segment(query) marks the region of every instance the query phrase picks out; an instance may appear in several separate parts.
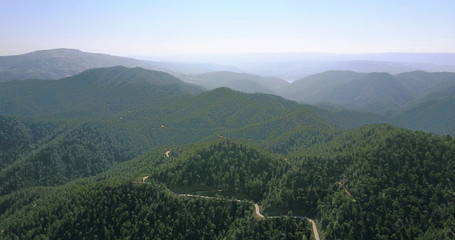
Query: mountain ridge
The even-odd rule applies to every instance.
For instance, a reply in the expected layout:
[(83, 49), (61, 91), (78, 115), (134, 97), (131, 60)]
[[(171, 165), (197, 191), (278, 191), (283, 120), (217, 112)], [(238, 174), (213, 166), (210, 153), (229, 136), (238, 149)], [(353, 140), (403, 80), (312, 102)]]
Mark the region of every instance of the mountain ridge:
[(96, 53), (90, 53), (75, 49), (60, 48), (60, 49), (41, 50), (25, 54), (9, 56), (0, 56), (0, 82), (12, 80), (37, 79), (58, 79), (76, 74), (92, 68), (109, 67), (120, 65), (128, 67), (141, 67), (156, 70), (164, 70), (161, 68), (155, 67), (140, 60), (130, 58), (114, 56), (106, 54)]
[[(278, 90), (279, 95), (292, 100), (314, 104), (321, 102), (340, 105), (344, 107), (359, 110), (377, 112), (384, 112), (397, 109), (422, 96), (425, 92), (439, 90), (441, 84), (455, 84), (455, 73), (446, 72), (436, 73), (430, 73), (421, 71), (417, 71), (393, 75), (388, 73), (360, 73), (349, 71), (328, 71), (300, 79)], [(376, 107), (371, 106), (376, 104), (380, 104)]]
[(201, 87), (184, 82), (167, 73), (137, 68), (128, 68), (120, 66), (105, 68), (93, 69), (56, 81), (34, 80), (11, 81), (0, 84), (1, 114), (21, 114), (25, 113), (29, 115), (44, 114), (51, 114), (55, 112), (77, 111), (111, 115), (124, 110), (131, 106), (152, 104), (154, 100), (173, 96), (199, 93), (203, 91)]

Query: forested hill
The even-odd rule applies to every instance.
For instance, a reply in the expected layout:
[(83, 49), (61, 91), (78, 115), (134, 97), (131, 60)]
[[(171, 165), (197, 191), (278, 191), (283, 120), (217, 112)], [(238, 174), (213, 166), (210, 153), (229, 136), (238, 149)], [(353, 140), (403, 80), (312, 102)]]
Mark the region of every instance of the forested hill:
[[(420, 129), (433, 132), (440, 134), (448, 134), (455, 135), (455, 83), (450, 80), (450, 73), (443, 74), (441, 73), (435, 80), (442, 82), (438, 87), (425, 92), (422, 96), (416, 99), (396, 113), (392, 116), (397, 120), (397, 125), (407, 127), (413, 129)], [(412, 75), (408, 77), (413, 77)]]
[(402, 107), (413, 102), (424, 96), (430, 92), (437, 92), (448, 86), (455, 86), (455, 73), (445, 72), (440, 72), (430, 73), (418, 71), (405, 73), (394, 75), (387, 73), (359, 73), (348, 71), (328, 71), (303, 78), (283, 87), (279, 91), (280, 95), (289, 99), (308, 103), (312, 104), (322, 102), (340, 105), (346, 108), (374, 112), (385, 112), (394, 110), (398, 110)]
[[(121, 238), (128, 236), (143, 238), (168, 236), (177, 239), (183, 239), (202, 236), (209, 239), (239, 238), (260, 239), (309, 239), (313, 236), (308, 223), (305, 219), (290, 218), (283, 215), (308, 217), (317, 220), (320, 233), (327, 239), (453, 239), (455, 219), (454, 197), (455, 145), (453, 138), (403, 130), (389, 125), (369, 125), (347, 131), (324, 143), (317, 144), (298, 154), (286, 155), (275, 155), (244, 142), (221, 139), (215, 142), (156, 149), (135, 159), (116, 166), (112, 170), (92, 178), (77, 181), (62, 187), (52, 188), (30, 188), (0, 197), (0, 236), (4, 238), (94, 238)], [(282, 216), (277, 218), (260, 219), (253, 217), (253, 202), (258, 203), (266, 216)], [(171, 191), (217, 197), (216, 199), (184, 197)], [(231, 199), (246, 199), (252, 201), (235, 201)]]
[[(453, 239), (455, 230), (454, 188), (455, 144), (452, 137), (411, 131), (384, 124), (365, 124), (390, 121), (375, 114), (305, 105), (268, 94), (248, 94), (225, 88), (204, 91), (201, 87), (182, 82), (169, 74), (137, 68), (113, 67), (89, 70), (74, 76), (55, 81), (9, 81), (0, 85), (0, 239), (97, 239), (150, 238), (263, 239), (312, 239), (312, 230), (307, 218), (314, 219), (327, 239)], [(452, 95), (452, 89), (444, 86), (443, 91), (426, 92), (428, 98), (438, 93), (441, 101)], [(258, 204), (266, 218), (255, 217), (253, 203)], [(202, 196), (190, 197), (179, 192)]]
[(217, 195), (249, 199), (260, 203), (270, 215), (282, 214), (301, 215), (318, 219), (323, 227), (323, 231), (328, 239), (437, 239), (450, 239), (454, 237), (455, 210), (454, 203), (455, 140), (449, 136), (440, 137), (429, 134), (404, 130), (388, 125), (370, 125), (345, 132), (324, 143), (318, 144), (300, 153), (287, 156), (278, 156), (235, 142), (220, 142), (200, 148), (194, 147), (186, 153), (177, 152), (170, 157), (175, 158), (159, 167), (149, 175), (149, 181), (165, 183), (168, 187), (177, 191), (205, 195)]
[(128, 131), (123, 127), (118, 127), (108, 122), (88, 122), (40, 120), (26, 118), (0, 116), (0, 183), (0, 195), (2, 195), (32, 186), (53, 186), (62, 184), (72, 180), (97, 174), (109, 169), (117, 163), (132, 159), (150, 148), (152, 144), (146, 142), (143, 136)]
[(56, 81), (33, 80), (17, 81), (12, 81), (0, 84), (0, 114), (37, 116), (50, 115), (57, 117), (75, 118), (82, 117), (105, 117), (123, 111), (153, 104), (173, 96), (190, 95), (200, 93), (204, 90), (200, 87), (183, 82), (169, 74), (140, 68), (129, 68), (119, 66), (108, 68), (92, 69), (76, 75)]
[(455, 107), (453, 98), (455, 86), (455, 73), (447, 72), (424, 72), (420, 71), (410, 72), (393, 75), (386, 73), (359, 73), (348, 71), (328, 71), (303, 78), (279, 89), (277, 93), (286, 98), (311, 104), (321, 103), (332, 108), (341, 107), (354, 110), (378, 113), (389, 119), (387, 122), (392, 123), (401, 127), (443, 134), (455, 134), (455, 128)]
[[(137, 107), (107, 114), (94, 109), (90, 113), (97, 118), (80, 117), (80, 109), (68, 102), (69, 110), (66, 118), (58, 121), (49, 118), (50, 114), (41, 114), (41, 121), (36, 118), (10, 117), (1, 117), (5, 121), (0, 122), (0, 132), (4, 143), (13, 144), (18, 147), (3, 149), (1, 154), (8, 157), (1, 161), (3, 168), (0, 172), (0, 193), (5, 194), (28, 186), (51, 186), (61, 184), (77, 178), (91, 176), (107, 170), (118, 163), (126, 161), (154, 147), (184, 144), (200, 141), (211, 141), (215, 139), (240, 139), (276, 153), (284, 154), (297, 151), (320, 142), (326, 142), (339, 133), (341, 129), (358, 126), (376, 121), (374, 116), (342, 112), (332, 112), (293, 102), (276, 96), (264, 94), (245, 94), (225, 88), (221, 88), (194, 96), (177, 96), (173, 98), (160, 98), (144, 105), (131, 104), (127, 106)], [(114, 88), (117, 82), (113, 78), (107, 86)], [(101, 70), (92, 70), (96, 72), (104, 72)], [(70, 112), (75, 108), (78, 112)]]

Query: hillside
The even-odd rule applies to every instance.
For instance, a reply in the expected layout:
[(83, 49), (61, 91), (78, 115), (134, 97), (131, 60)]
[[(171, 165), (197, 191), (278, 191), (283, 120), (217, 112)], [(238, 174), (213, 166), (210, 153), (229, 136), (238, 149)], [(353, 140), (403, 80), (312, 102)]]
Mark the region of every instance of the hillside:
[[(178, 239), (199, 236), (214, 239), (227, 238), (274, 239), (278, 238), (297, 239), (310, 239), (312, 235), (311, 227), (305, 217), (315, 219), (321, 233), (327, 239), (383, 239), (450, 239), (454, 237), (455, 210), (453, 206), (453, 181), (455, 141), (451, 138), (404, 130), (388, 125), (371, 125), (346, 131), (330, 140), (312, 147), (297, 154), (287, 155), (275, 155), (245, 143), (222, 140), (209, 143), (175, 146), (165, 155), (166, 148), (158, 148), (142, 156), (114, 167), (111, 171), (56, 188), (31, 188), (0, 197), (1, 231), (0, 236), (4, 238), (48, 236), (54, 238), (68, 236), (103, 238), (121, 238), (125, 236), (171, 236)], [(253, 203), (259, 204), (266, 218), (261, 220), (253, 216)], [(185, 231), (194, 227), (196, 231)], [(15, 208), (8, 208), (12, 202)]]
[[(98, 239), (124, 239), (128, 238), (143, 239), (194, 239), (203, 238), (208, 239), (237, 238), (260, 239), (275, 239), (279, 238), (296, 239), (310, 239), (312, 233), (310, 222), (294, 219), (273, 219), (266, 221), (254, 219), (252, 206), (248, 203), (239, 203), (235, 202), (187, 198), (179, 197), (170, 193), (161, 187), (148, 184), (135, 184), (130, 182), (120, 181), (114, 179), (90, 184), (86, 186), (79, 186), (74, 184), (54, 189), (33, 189), (20, 193), (31, 198), (15, 205), (22, 210), (2, 216), (2, 229), (0, 237), (5, 238), (35, 238)], [(40, 219), (33, 217), (22, 218), (16, 214), (22, 211), (32, 213), (26, 208), (32, 208), (33, 212), (41, 215)], [(11, 195), (0, 199), (0, 205), (18, 201), (19, 195)], [(19, 221), (23, 222), (22, 228), (15, 225)], [(40, 221), (47, 223), (42, 225)], [(7, 219), (3, 217), (9, 215)]]
[(396, 80), (392, 75), (385, 73), (370, 73), (363, 78), (353, 80), (346, 84), (332, 91), (331, 96), (327, 99), (329, 103), (337, 103), (348, 108), (372, 112), (381, 112), (393, 110), (406, 103), (415, 97), (415, 93), (407, 88), (407, 86), (401, 82)]
[(365, 74), (348, 71), (328, 71), (325, 72), (309, 76), (305, 78), (295, 81), (288, 85), (284, 86), (278, 90), (278, 94), (286, 98), (298, 101), (313, 103), (324, 102), (326, 98), (330, 97), (330, 92), (338, 87), (348, 83), (353, 80), (364, 77)]
[(393, 75), (385, 73), (358, 73), (347, 71), (330, 71), (313, 75), (294, 82), (280, 89), (279, 94), (284, 97), (290, 99), (311, 104), (322, 103), (326, 103), (339, 105), (349, 109), (380, 113), (396, 111), (405, 106), (432, 92), (437, 92), (443, 89), (443, 86), (453, 86), (455, 83), (455, 73), (440, 73), (412, 72)]
[(157, 101), (175, 96), (196, 94), (202, 92), (202, 88), (183, 82), (169, 74), (140, 68), (129, 68), (118, 66), (117, 67), (94, 69), (83, 72), (74, 76), (55, 81), (36, 80), (12, 81), (0, 83), (0, 114), (40, 116), (47, 115), (70, 118), (99, 117), (111, 116), (119, 112), (145, 105), (150, 105)]
[(0, 169), (0, 195), (2, 195), (32, 186), (56, 186), (78, 178), (92, 176), (112, 168), (115, 164), (129, 160), (148, 150), (152, 144), (144, 142), (144, 137), (108, 122), (84, 122), (68, 121), (34, 120), (16, 117), (0, 117), (0, 142), (2, 147), (0, 154)]
[[(455, 214), (453, 188), (455, 141), (449, 136), (443, 137), (421, 132), (415, 132), (384, 124), (362, 125), (372, 123), (397, 121), (398, 115), (388, 117), (330, 106), (321, 107), (301, 104), (273, 95), (261, 93), (248, 94), (226, 88), (203, 91), (200, 87), (186, 83), (166, 73), (121, 66), (89, 70), (57, 81), (11, 81), (0, 84), (2, 113), (0, 123), (0, 239), (47, 238), (90, 239), (122, 239), (129, 235), (138, 238), (154, 237), (225, 239), (312, 239), (314, 234), (310, 220), (316, 222), (317, 231), (328, 239), (450, 239), (454, 237)], [(451, 74), (421, 74), (430, 79), (440, 79), (435, 83), (430, 83), (418, 73), (403, 74), (395, 84), (398, 77), (384, 73), (366, 74), (344, 72), (341, 87), (351, 84), (383, 89), (403, 87), (420, 96), (408, 101), (423, 110), (422, 104), (438, 98), (438, 105), (428, 105), (430, 109), (440, 106), (450, 110), (453, 93)], [(339, 72), (328, 72), (313, 78), (314, 83), (324, 78), (329, 85), (332, 80), (323, 76), (337, 76)], [(344, 92), (359, 90), (352, 86)], [(443, 109), (433, 113), (444, 114)]]
[(446, 134), (455, 135), (455, 83), (450, 86), (444, 85), (444, 88), (437, 91), (433, 91), (420, 97), (411, 103), (408, 104), (392, 115), (393, 119), (395, 120), (397, 125), (406, 127), (412, 129), (422, 129), (440, 134)]
[(0, 115), (0, 160), (0, 168), (3, 169), (21, 157), (36, 149), (37, 147), (45, 142), (49, 141), (57, 135), (64, 129), (59, 122), (52, 122), (39, 120), (35, 120), (19, 117), (6, 117)]
[[(2, 117), (6, 120), (0, 126), (0, 131), (6, 142), (13, 141), (18, 147), (3, 149), (1, 154), (7, 156), (2, 162), (0, 192), (6, 193), (28, 186), (51, 186), (61, 184), (77, 178), (89, 176), (108, 170), (116, 164), (134, 157), (153, 147), (186, 144), (199, 141), (211, 141), (215, 139), (240, 139), (274, 152), (283, 154), (296, 151), (330, 139), (342, 129), (355, 127), (367, 123), (376, 122), (377, 118), (371, 115), (346, 111), (334, 112), (292, 102), (276, 96), (264, 94), (245, 94), (225, 88), (221, 88), (194, 96), (188, 95), (182, 96), (154, 98), (147, 96), (151, 102), (138, 104), (138, 95), (129, 96), (135, 100), (124, 110), (117, 108), (107, 114), (96, 110), (82, 115), (78, 103), (68, 102), (68, 112), (38, 112), (52, 107), (44, 104), (35, 112), (34, 118), (12, 117)], [(110, 78), (103, 89), (115, 88), (120, 81)], [(121, 84), (119, 90), (124, 92), (129, 89)], [(61, 121), (54, 121), (55, 116), (62, 116)], [(93, 71), (106, 74), (102, 68)], [(24, 129), (19, 131), (11, 131), (11, 129)], [(35, 128), (44, 130), (36, 132)], [(40, 115), (41, 121), (35, 117)]]
[[(453, 234), (444, 230), (454, 222), (453, 214), (455, 210), (451, 204), (455, 199), (450, 193), (454, 186), (444, 184), (452, 181), (454, 142), (452, 138), (441, 138), (422, 133), (406, 131), (386, 125), (372, 125), (349, 131), (313, 149), (326, 148), (324, 154), (319, 150), (313, 153), (311, 147), (308, 154), (302, 153), (291, 158), (277, 157), (234, 143), (218, 143), (186, 155), (176, 156), (177, 160), (164, 165), (149, 177), (152, 181), (165, 182), (169, 188), (199, 194), (215, 194), (242, 197), (259, 202), (269, 214), (285, 213), (291, 210), (294, 214), (318, 218), (327, 237), (370, 239), (385, 237), (392, 239), (410, 239), (420, 236), (430, 239), (435, 236), (444, 236), (449, 239)], [(436, 213), (431, 211), (437, 203), (441, 204)], [(427, 194), (434, 196), (441, 192), (440, 198), (436, 197), (428, 199)], [(427, 219), (432, 219), (431, 226), (427, 225)], [(224, 188), (226, 192), (216, 192)]]
[(332, 111), (306, 105), (301, 105), (274, 95), (262, 94), (247, 94), (231, 90), (227, 88), (220, 88), (177, 101), (169, 101), (158, 108), (152, 108), (134, 111), (122, 115), (123, 120), (133, 129), (133, 124), (141, 132), (150, 132), (166, 134), (159, 139), (160, 141), (173, 140), (177, 144), (182, 144), (184, 139), (196, 141), (197, 137), (205, 136), (207, 140), (222, 138), (244, 139), (275, 151), (286, 152), (294, 150), (279, 147), (281, 141), (291, 141), (298, 146), (302, 145), (309, 146), (317, 142), (322, 141), (341, 129), (352, 128), (368, 123), (386, 122), (387, 119), (376, 115), (344, 110)]

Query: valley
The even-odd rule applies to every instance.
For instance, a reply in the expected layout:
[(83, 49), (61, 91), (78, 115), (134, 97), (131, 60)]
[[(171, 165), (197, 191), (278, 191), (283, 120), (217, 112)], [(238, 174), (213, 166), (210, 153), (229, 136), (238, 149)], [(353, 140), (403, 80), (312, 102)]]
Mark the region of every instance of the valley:
[(398, 1), (197, 1), (108, 1), (0, 0), (0, 240), (244, 240), (455, 240), (455, 31), (455, 1), (445, 0), (425, 1), (402, 0)]
[[(53, 79), (1, 79), (0, 88), (0, 238), (7, 239), (297, 239), (450, 239), (455, 236), (455, 204), (454, 186), (455, 168), (454, 111), (452, 102), (455, 79), (453, 73), (410, 72), (397, 74), (338, 71), (322, 72), (290, 83), (278, 78), (223, 71), (201, 73), (165, 72), (140, 67), (104, 66)], [(58, 72), (47, 71), (49, 76), (58, 76)]]

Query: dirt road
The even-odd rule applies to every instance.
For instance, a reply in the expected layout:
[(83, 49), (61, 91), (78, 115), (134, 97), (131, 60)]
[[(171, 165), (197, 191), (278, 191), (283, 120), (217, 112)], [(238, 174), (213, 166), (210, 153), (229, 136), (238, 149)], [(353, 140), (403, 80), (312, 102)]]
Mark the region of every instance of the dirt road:
[[(245, 201), (247, 200), (229, 199), (221, 198), (208, 196), (191, 194), (185, 193), (176, 193), (172, 191), (168, 189), (166, 190), (173, 194), (180, 197), (185, 197), (200, 198), (211, 199), (229, 201), (233, 201), (240, 202)], [(303, 216), (292, 216), (284, 215), (282, 216), (287, 216), (292, 218), (307, 219), (310, 223), (311, 221), (313, 233), (316, 240), (320, 240), (320, 239), (316, 224), (313, 220)], [(254, 202), (255, 211), (255, 215), (261, 219), (266, 219), (265, 216), (260, 213), (260, 209), (258, 204)], [(138, 182), (143, 184), (148, 177), (149, 176), (146, 176), (142, 178), (142, 182)], [(267, 217), (270, 218), (276, 218), (281, 216), (270, 216), (272, 217)], [(166, 152), (167, 156), (168, 152)], [(252, 201), (247, 201), (250, 202)]]
[(318, 240), (320, 240), (316, 224), (315, 223), (312, 219), (308, 219), (308, 222), (309, 220), (312, 224), (312, 227), (315, 239)]
[(147, 180), (149, 176), (146, 176), (142, 177), (142, 182), (143, 184), (146, 180), (146, 178)]
[(264, 219), (265, 217), (260, 213), (258, 204), (255, 203), (254, 205), (255, 209), (255, 213), (259, 218)]

